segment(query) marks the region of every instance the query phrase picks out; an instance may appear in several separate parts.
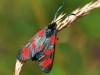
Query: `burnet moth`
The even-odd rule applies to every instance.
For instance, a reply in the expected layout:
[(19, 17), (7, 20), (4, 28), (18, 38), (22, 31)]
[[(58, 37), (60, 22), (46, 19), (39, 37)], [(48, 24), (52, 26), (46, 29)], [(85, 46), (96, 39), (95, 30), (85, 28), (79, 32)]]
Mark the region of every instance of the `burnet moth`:
[[(46, 27), (42, 29), (28, 41), (29, 42), (25, 44), (27, 45), (23, 46), (23, 47), (17, 54), (17, 59), (20, 60), (25, 60), (25, 61), (29, 59), (31, 59), (33, 61), (35, 60), (39, 62), (39, 65), (43, 72), (48, 73), (51, 71), (53, 65), (54, 57), (55, 50), (55, 46), (57, 39), (57, 34), (58, 32), (56, 28), (57, 25), (56, 22), (53, 22), (47, 26)], [(63, 5), (59, 7), (55, 15), (54, 19), (56, 19), (56, 17), (58, 13), (58, 12), (63, 6)]]

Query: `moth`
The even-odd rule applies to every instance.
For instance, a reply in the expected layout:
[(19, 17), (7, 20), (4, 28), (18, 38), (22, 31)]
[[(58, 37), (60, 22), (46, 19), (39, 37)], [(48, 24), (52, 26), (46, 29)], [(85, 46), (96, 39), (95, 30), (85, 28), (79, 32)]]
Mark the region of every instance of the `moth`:
[[(28, 42), (28, 43), (25, 44), (25, 46), (23, 46), (21, 50), (17, 53), (17, 59), (20, 60), (25, 60), (25, 61), (29, 59), (31, 59), (32, 61), (36, 60), (34, 61), (38, 61), (39, 65), (43, 72), (48, 73), (51, 71), (53, 65), (55, 50), (55, 48), (57, 40), (57, 36), (58, 30), (56, 29), (57, 25), (56, 21), (57, 23), (57, 21), (54, 20), (52, 23), (45, 27), (39, 30), (39, 32), (31, 38)], [(59, 10), (63, 7), (63, 5), (59, 7), (55, 15), (54, 19), (56, 19), (56, 15), (57, 15)]]
[(54, 57), (55, 50), (55, 46), (57, 39), (57, 33), (56, 26), (56, 22), (53, 23), (42, 29), (35, 35), (31, 38), (29, 42), (24, 46), (23, 47), (18, 53), (17, 55), (17, 59), (22, 60), (26, 60), (31, 59), (32, 61), (37, 60), (38, 61), (40, 66), (43, 72), (44, 71), (46, 73), (50, 72), (50, 71), (52, 68)]

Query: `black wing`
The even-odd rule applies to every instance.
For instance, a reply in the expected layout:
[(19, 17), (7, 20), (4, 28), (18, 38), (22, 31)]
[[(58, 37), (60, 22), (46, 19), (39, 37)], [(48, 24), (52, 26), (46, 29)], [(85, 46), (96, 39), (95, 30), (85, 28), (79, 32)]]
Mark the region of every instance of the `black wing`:
[(38, 59), (39, 64), (43, 72), (44, 70), (45, 73), (49, 73), (51, 71), (54, 59), (55, 47), (55, 43), (57, 39), (56, 36), (56, 34), (52, 35), (49, 39), (48, 37), (44, 43), (45, 46), (40, 54), (39, 58)]
[(37, 52), (37, 50), (41, 44), (45, 41), (46, 37), (46, 33), (45, 35), (47, 28), (46, 26), (45, 28), (40, 30), (36, 35), (32, 37), (30, 41), (24, 46), (23, 47), (19, 52), (18, 51), (17, 58), (20, 60), (27, 60), (33, 58)]

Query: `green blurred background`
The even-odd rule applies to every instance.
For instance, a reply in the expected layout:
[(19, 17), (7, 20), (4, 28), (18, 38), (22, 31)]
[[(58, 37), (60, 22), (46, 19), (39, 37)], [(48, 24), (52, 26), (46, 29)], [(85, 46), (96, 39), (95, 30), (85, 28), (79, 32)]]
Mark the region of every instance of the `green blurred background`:
[[(21, 47), (36, 33), (37, 33), (39, 29), (44, 27), (50, 23), (53, 19), (56, 11), (60, 5), (64, 2), (65, 5), (64, 6), (59, 13), (60, 14), (61, 12), (65, 12), (68, 14), (75, 9), (81, 6), (83, 6), (87, 3), (91, 1), (91, 0), (45, 0), (0, 0), (0, 61), (0, 75), (13, 75), (14, 73), (15, 64), (16, 60), (16, 54)], [(31, 60), (27, 61), (23, 67), (21, 72), (20, 75), (100, 75), (100, 8), (99, 8), (91, 11), (88, 15), (84, 17), (79, 20), (77, 20), (74, 24), (58, 33), (59, 40), (57, 41), (55, 57), (54, 64), (51, 72), (47, 74), (43, 73), (40, 68), (38, 64), (38, 62), (32, 62)]]

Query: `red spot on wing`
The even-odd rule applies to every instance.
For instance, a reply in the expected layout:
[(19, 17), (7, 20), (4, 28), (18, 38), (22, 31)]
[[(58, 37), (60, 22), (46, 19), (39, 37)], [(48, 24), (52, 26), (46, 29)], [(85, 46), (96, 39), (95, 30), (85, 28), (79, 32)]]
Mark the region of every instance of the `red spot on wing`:
[(36, 40), (33, 38), (29, 41), (34, 42)]
[(52, 36), (50, 40), (50, 44), (55, 44), (57, 40), (57, 36)]
[(38, 37), (42, 37), (44, 34), (44, 29), (42, 29), (37, 33)]
[(48, 67), (51, 63), (52, 65), (52, 59), (49, 58), (45, 60), (42, 62), (42, 66), (44, 67)]
[(39, 52), (43, 49), (44, 45), (43, 43), (39, 48), (38, 51)]
[(52, 54), (53, 52), (54, 54), (54, 48), (53, 48), (50, 50)]
[(46, 55), (50, 55), (48, 54), (54, 53), (54, 48), (47, 50), (43, 53)]
[(22, 55), (24, 58), (28, 58), (29, 52), (29, 47), (25, 47), (24, 46)]
[(32, 44), (32, 48), (34, 48), (35, 50), (36, 46), (33, 42)]

